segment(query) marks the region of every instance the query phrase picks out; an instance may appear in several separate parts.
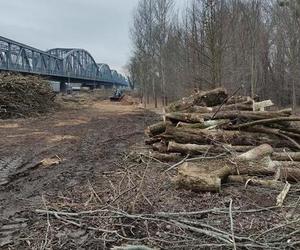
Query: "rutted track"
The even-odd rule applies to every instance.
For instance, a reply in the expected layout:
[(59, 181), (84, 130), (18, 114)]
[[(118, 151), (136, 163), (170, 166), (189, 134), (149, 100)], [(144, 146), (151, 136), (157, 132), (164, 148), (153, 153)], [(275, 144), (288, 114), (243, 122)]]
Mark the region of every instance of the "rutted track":
[[(42, 202), (42, 193), (56, 193), (69, 187), (76, 186), (93, 179), (104, 171), (108, 171), (114, 167), (113, 161), (123, 152), (138, 141), (143, 141), (143, 131), (148, 119), (152, 123), (153, 115), (133, 106), (112, 105), (107, 102), (94, 102), (91, 109), (84, 106), (68, 108), (46, 117), (27, 119), (0, 121), (0, 213), (2, 217), (0, 223), (0, 241), (8, 240), (6, 235), (10, 235), (5, 228), (16, 224), (15, 220), (22, 220), (21, 227), (24, 226), (22, 214), (32, 208), (38, 207)], [(62, 159), (62, 163), (56, 166), (44, 167), (37, 165), (42, 160), (56, 155)], [(14, 230), (10, 230), (13, 234), (16, 227), (12, 226)], [(5, 227), (1, 230), (1, 224)]]

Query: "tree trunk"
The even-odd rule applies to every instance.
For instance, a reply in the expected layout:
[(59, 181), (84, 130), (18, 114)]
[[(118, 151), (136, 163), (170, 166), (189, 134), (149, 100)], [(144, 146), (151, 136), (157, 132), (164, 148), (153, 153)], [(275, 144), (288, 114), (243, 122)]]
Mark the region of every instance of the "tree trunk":
[(223, 88), (219, 88), (208, 91), (203, 91), (195, 93), (195, 94), (188, 97), (182, 99), (169, 105), (168, 109), (167, 107), (167, 112), (176, 112), (185, 110), (193, 106), (193, 105), (206, 106), (208, 107), (215, 106), (222, 104), (224, 100), (228, 97), (227, 91)]
[(279, 153), (273, 153), (271, 157), (273, 159), (271, 160), (284, 161), (300, 161), (300, 152), (285, 152), (281, 153), (277, 152)]
[(168, 145), (168, 152), (172, 152), (181, 153), (187, 155), (187, 154), (194, 155), (199, 155), (207, 153), (207, 154), (214, 153), (218, 153), (218, 154), (226, 152), (226, 151), (231, 152), (244, 152), (254, 148), (252, 147), (254, 146), (233, 146), (224, 144), (223, 146), (209, 145), (186, 144), (181, 144), (171, 141)]
[(172, 125), (172, 123), (170, 122), (161, 122), (157, 123), (147, 127), (145, 131), (145, 134), (149, 136), (150, 137), (158, 135), (164, 132), (165, 132), (167, 125)]
[(236, 159), (244, 161), (258, 160), (263, 158), (267, 156), (269, 156), (273, 153), (273, 149), (270, 145), (266, 144), (263, 144), (251, 150), (236, 157)]
[[(215, 115), (214, 119), (234, 119), (253, 120), (270, 119), (274, 118), (283, 117), (288, 119), (288, 116), (290, 116), (292, 111), (291, 109), (285, 109), (287, 110), (273, 111), (259, 111), (255, 112), (251, 111), (225, 111), (219, 112)], [(176, 112), (174, 113), (170, 113), (166, 114), (166, 118), (172, 121), (177, 122), (179, 121), (186, 122), (194, 123), (201, 122), (204, 120), (209, 120), (213, 117), (214, 113), (182, 113)]]
[(266, 187), (271, 188), (276, 188), (280, 189), (284, 187), (284, 183), (280, 182), (281, 181), (270, 180), (266, 180), (258, 179), (258, 178), (245, 175), (232, 175), (228, 176), (228, 182), (237, 183), (239, 183), (245, 185), (246, 183), (250, 185), (254, 185)]
[(229, 143), (234, 146), (238, 145), (251, 146), (259, 145), (262, 143), (267, 143), (271, 145), (278, 143), (278, 142), (267, 135), (256, 133), (252, 133), (236, 131), (216, 130), (207, 130), (191, 129), (183, 128), (167, 127), (166, 132), (160, 136), (168, 141), (174, 141), (180, 143), (184, 143), (182, 144), (188, 143), (204, 145), (208, 145), (216, 142), (221, 143), (227, 144)]

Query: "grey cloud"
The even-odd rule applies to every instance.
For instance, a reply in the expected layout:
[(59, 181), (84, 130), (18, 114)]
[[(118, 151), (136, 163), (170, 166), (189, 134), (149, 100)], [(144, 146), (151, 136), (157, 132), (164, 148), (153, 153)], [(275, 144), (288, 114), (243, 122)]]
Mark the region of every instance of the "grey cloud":
[(77, 47), (87, 49), (94, 57), (99, 62), (104, 62), (110, 64), (112, 68), (121, 69), (123, 65), (127, 63), (130, 49), (130, 41), (128, 33), (131, 20), (131, 13), (139, 0), (35, 0), (1, 0), (0, 35), (25, 43), (44, 50), (56, 47)]

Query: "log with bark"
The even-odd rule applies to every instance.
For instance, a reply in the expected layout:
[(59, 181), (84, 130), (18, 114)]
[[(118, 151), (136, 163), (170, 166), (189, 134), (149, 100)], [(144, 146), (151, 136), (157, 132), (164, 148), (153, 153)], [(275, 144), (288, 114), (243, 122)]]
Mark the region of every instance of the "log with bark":
[(181, 160), (182, 158), (181, 154), (174, 153), (168, 154), (161, 153), (157, 152), (150, 152), (150, 157), (151, 157), (160, 161), (165, 162), (177, 162)]
[(178, 173), (177, 175), (173, 180), (177, 187), (192, 190), (197, 192), (202, 191), (220, 192), (221, 188), (221, 180), (219, 177), (208, 174), (201, 172), (201, 169), (200, 169), (196, 167), (191, 167), (190, 163), (185, 163), (178, 169)]
[(256, 185), (269, 188), (274, 188), (279, 189), (283, 188), (285, 184), (284, 183), (280, 181), (272, 180), (260, 179), (256, 177), (244, 175), (232, 175), (228, 176), (228, 182), (231, 183), (239, 183), (245, 185)]
[(208, 91), (201, 91), (194, 94), (188, 97), (186, 97), (176, 102), (172, 103), (167, 107), (166, 111), (169, 112), (174, 112), (183, 111), (188, 109), (195, 105), (209, 107), (219, 105), (228, 97), (227, 91), (223, 88), (217, 88), (219, 89), (215, 89)]
[(271, 157), (272, 157), (273, 160), (282, 161), (300, 161), (300, 152), (274, 152)]
[[(175, 183), (180, 187), (198, 191), (207, 191), (220, 192), (221, 182), (234, 181), (245, 184), (250, 179), (249, 184), (262, 185), (266, 187), (281, 187), (284, 181), (295, 182), (300, 182), (300, 129), (293, 121), (300, 121), (300, 116), (292, 116), (292, 109), (286, 109), (275, 111), (265, 111), (264, 108), (272, 104), (270, 100), (254, 103), (253, 99), (243, 96), (228, 96), (226, 90), (221, 88), (209, 91), (196, 93), (173, 103), (166, 109), (167, 113), (164, 117), (164, 121), (148, 127), (145, 134), (150, 138), (145, 141), (155, 150), (150, 156), (161, 161), (177, 162), (172, 168), (179, 167)], [(206, 165), (201, 163), (206, 157), (214, 159), (221, 154), (223, 160), (213, 160)], [(257, 176), (265, 177), (270, 179), (261, 179)], [(186, 159), (194, 155), (194, 159)], [(179, 166), (182, 162), (185, 164)]]
[(265, 134), (253, 133), (237, 131), (215, 130), (207, 130), (193, 129), (183, 128), (167, 127), (166, 132), (160, 136), (162, 139), (168, 141), (174, 141), (179, 143), (188, 144), (195, 144), (204, 145), (218, 143), (218, 144), (222, 143), (234, 145), (240, 145), (253, 146), (258, 145), (262, 143), (267, 143), (271, 145), (279, 143), (278, 141), (270, 136)]
[(160, 134), (164, 132), (165, 132), (167, 126), (172, 124), (173, 123), (166, 121), (167, 122), (162, 121), (164, 122), (159, 122), (147, 127), (147, 129), (145, 131), (146, 135), (149, 135), (147, 136), (152, 137)]
[[(290, 109), (285, 109), (278, 111), (259, 111), (253, 112), (255, 111), (221, 111), (216, 114), (214, 113), (189, 113), (175, 112), (166, 114), (166, 119), (167, 119), (173, 122), (178, 122), (197, 123), (201, 123), (205, 120), (210, 120), (214, 115), (214, 119), (224, 119), (237, 120), (247, 121), (258, 120), (275, 119), (282, 118), (286, 117), (287, 118), (280, 121), (286, 121), (291, 114), (292, 110)], [(232, 126), (232, 129), (236, 129), (237, 127)], [(238, 124), (241, 125), (243, 124)]]
[(226, 151), (230, 153), (241, 152), (245, 152), (253, 148), (255, 146), (234, 146), (226, 144), (220, 145), (208, 145), (188, 144), (183, 144), (177, 143), (173, 141), (170, 141), (168, 145), (168, 152), (172, 152), (181, 153), (187, 155), (187, 154), (192, 155), (199, 155), (212, 153), (216, 153), (218, 154), (226, 152)]
[(251, 150), (236, 157), (237, 160), (245, 161), (258, 160), (263, 158), (267, 156), (269, 156), (274, 152), (272, 147), (268, 144), (263, 144)]

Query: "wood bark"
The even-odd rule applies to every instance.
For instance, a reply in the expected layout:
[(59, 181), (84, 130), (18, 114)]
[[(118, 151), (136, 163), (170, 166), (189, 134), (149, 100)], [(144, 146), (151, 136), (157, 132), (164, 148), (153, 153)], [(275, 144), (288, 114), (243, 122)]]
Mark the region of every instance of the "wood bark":
[[(287, 118), (291, 115), (292, 110), (290, 109), (284, 109), (286, 110), (274, 111), (256, 111), (258, 112), (250, 111), (221, 111), (216, 114), (214, 118), (214, 120), (219, 119), (240, 119), (248, 121), (255, 120), (271, 119), (281, 117), (286, 117), (286, 121), (290, 119)], [(203, 122), (203, 120), (211, 120), (211, 119), (214, 114), (215, 113), (185, 113), (173, 112), (175, 113), (170, 113), (166, 114), (166, 118), (169, 120), (176, 122), (183, 121), (181, 122), (196, 123)], [(235, 129), (234, 125), (231, 129)]]
[(229, 181), (227, 182), (236, 183), (254, 185), (266, 187), (271, 188), (282, 188), (284, 187), (284, 183), (280, 182), (282, 181), (270, 180), (264, 180), (256, 178), (256, 177), (244, 175), (230, 175), (227, 180)]
[(166, 153), (168, 152), (168, 148), (166, 144), (161, 142), (157, 142), (159, 143), (154, 143), (152, 146), (152, 147), (154, 151), (158, 151), (160, 153)]
[(182, 99), (176, 102), (170, 104), (167, 108), (167, 112), (176, 112), (186, 110), (190, 108), (195, 105), (211, 107), (212, 106), (220, 105), (228, 96), (227, 91), (223, 88), (218, 88), (208, 91), (204, 91), (198, 92), (188, 97)]
[(275, 152), (277, 153), (273, 153), (271, 157), (273, 159), (271, 160), (284, 161), (300, 161), (300, 152)]
[(300, 182), (300, 169), (298, 168), (279, 168), (277, 171), (276, 175), (276, 179), (283, 181), (298, 182)]
[[(283, 121), (300, 121), (300, 117), (275, 117), (277, 118), (264, 119), (250, 122), (246, 123), (239, 124), (231, 127), (234, 129), (238, 129), (242, 128), (251, 127), (256, 125), (260, 125), (269, 124), (275, 123)], [(263, 112), (262, 110), (261, 112)]]
[(157, 152), (152, 152), (151, 151), (150, 156), (153, 158), (163, 162), (176, 162), (181, 160), (182, 158), (181, 154), (174, 153), (168, 154), (161, 153)]
[(300, 148), (300, 144), (295, 140), (285, 134), (281, 133), (282, 132), (278, 129), (274, 129), (262, 126), (256, 126), (252, 127), (246, 128), (246, 131), (253, 132), (263, 133), (277, 136), (277, 137), (285, 139), (285, 140), (290, 142), (288, 146), (291, 148), (295, 148), (299, 150)]
[(217, 177), (208, 175), (202, 175), (200, 176), (198, 175), (180, 174), (173, 179), (178, 188), (182, 188), (195, 191), (198, 192), (220, 192), (221, 190), (221, 179)]
[(251, 150), (236, 157), (236, 159), (244, 161), (258, 160), (263, 158), (267, 156), (270, 156), (273, 152), (273, 148), (268, 144), (263, 144)]
[(148, 138), (145, 140), (145, 144), (148, 145), (154, 145), (152, 144), (157, 143), (161, 141), (161, 138), (157, 138), (159, 137), (155, 138)]
[(225, 120), (220, 119), (222, 120), (210, 120), (204, 121), (200, 123), (189, 123), (179, 122), (177, 125), (177, 127), (182, 127), (198, 129), (203, 129), (207, 128), (220, 126), (224, 124), (227, 124), (231, 121), (227, 119)]
[(167, 141), (174, 141), (180, 143), (186, 144), (187, 143), (205, 145), (215, 143), (221, 143), (234, 145), (238, 145), (253, 146), (258, 145), (262, 143), (267, 143), (272, 145), (278, 142), (267, 135), (256, 133), (252, 133), (236, 131), (214, 130), (209, 130), (191, 129), (183, 128), (167, 127), (166, 132), (160, 136)]
[(171, 125), (173, 123), (166, 121), (168, 122), (159, 122), (150, 126), (149, 125), (145, 131), (146, 135), (148, 135), (150, 137), (158, 135), (164, 132), (165, 132), (167, 125)]
[(183, 144), (177, 143), (173, 141), (170, 141), (168, 145), (168, 152), (173, 152), (185, 154), (195, 155), (199, 155), (207, 153), (223, 153), (227, 151), (230, 152), (244, 152), (249, 150), (253, 148), (253, 146), (232, 146), (227, 144), (221, 145), (223, 146), (212, 145), (208, 145), (188, 144)]
[(228, 98), (228, 94), (225, 88), (217, 88), (209, 91), (202, 91), (196, 94), (194, 98), (194, 105), (197, 105), (210, 107), (220, 105)]
[(247, 102), (249, 101), (253, 101), (253, 99), (251, 97), (247, 96), (232, 96), (226, 103), (226, 105), (241, 103)]

